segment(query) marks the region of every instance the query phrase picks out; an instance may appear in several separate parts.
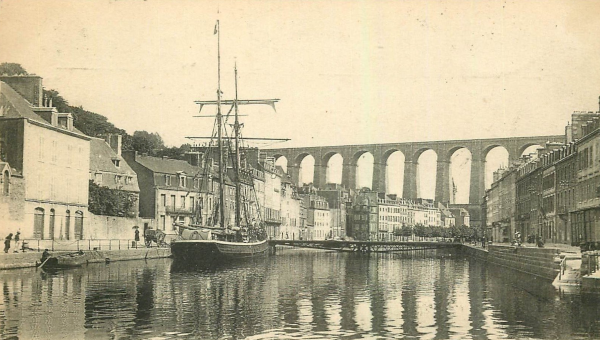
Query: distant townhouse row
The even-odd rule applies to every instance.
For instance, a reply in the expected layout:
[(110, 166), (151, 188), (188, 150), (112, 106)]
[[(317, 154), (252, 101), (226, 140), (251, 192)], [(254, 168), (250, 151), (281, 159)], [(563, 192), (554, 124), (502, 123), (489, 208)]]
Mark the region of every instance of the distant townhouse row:
[(516, 235), (521, 235), (521, 241), (528, 242), (543, 241), (581, 246), (585, 249), (599, 249), (600, 233), (600, 112), (577, 112), (572, 113), (572, 120), (565, 130), (565, 144), (548, 143), (533, 156), (525, 156), (516, 163), (494, 174), (494, 181), (485, 196), (486, 224), (489, 234), (494, 240), (508, 242), (513, 241)]

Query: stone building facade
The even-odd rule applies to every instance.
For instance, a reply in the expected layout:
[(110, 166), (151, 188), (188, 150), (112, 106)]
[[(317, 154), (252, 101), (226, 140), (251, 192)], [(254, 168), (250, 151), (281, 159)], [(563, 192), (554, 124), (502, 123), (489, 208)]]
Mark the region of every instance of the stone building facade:
[(73, 127), (73, 116), (69, 113), (59, 113), (50, 103), (48, 99), (44, 99), (41, 78), (36, 76), (1, 76), (0, 84), (0, 155), (11, 168), (11, 177), (23, 177), (23, 219), (20, 224), (21, 238), (28, 239), (50, 240), (57, 239), (75, 240), (85, 238), (85, 222), (87, 215), (88, 199), (90, 148), (90, 138)]

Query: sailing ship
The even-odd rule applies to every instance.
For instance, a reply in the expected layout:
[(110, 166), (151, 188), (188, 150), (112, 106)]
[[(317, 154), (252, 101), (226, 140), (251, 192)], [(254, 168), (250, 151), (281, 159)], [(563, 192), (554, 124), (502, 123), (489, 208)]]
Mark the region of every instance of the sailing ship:
[[(189, 225), (177, 224), (179, 229), (178, 238), (171, 242), (171, 251), (176, 263), (211, 263), (227, 260), (263, 256), (268, 253), (267, 235), (261, 216), (260, 201), (255, 190), (252, 175), (255, 171), (242, 153), (242, 139), (240, 131), (242, 125), (239, 121), (238, 106), (243, 105), (268, 105), (274, 108), (278, 99), (239, 100), (237, 92), (237, 64), (235, 68), (235, 99), (229, 100), (222, 99), (221, 84), (220, 39), (219, 20), (215, 28), (218, 44), (218, 84), (216, 101), (196, 101), (201, 110), (205, 105), (216, 105), (215, 133), (209, 137), (187, 137), (192, 139), (201, 138), (208, 138), (210, 141), (203, 153), (204, 163), (201, 179), (210, 181), (216, 176), (218, 180), (218, 197), (216, 197), (214, 206), (207, 204), (210, 217), (196, 219), (195, 223)], [(226, 186), (231, 185), (230, 178), (235, 187), (235, 217), (233, 222), (227, 218), (229, 206), (225, 196)], [(232, 137), (227, 137), (226, 122), (233, 110), (234, 116)], [(231, 107), (225, 116), (221, 109), (225, 106)], [(288, 139), (266, 138), (268, 140), (286, 140)], [(215, 157), (217, 162), (216, 167), (211, 162)], [(201, 184), (200, 188), (208, 187)], [(233, 165), (230, 170), (228, 164)]]

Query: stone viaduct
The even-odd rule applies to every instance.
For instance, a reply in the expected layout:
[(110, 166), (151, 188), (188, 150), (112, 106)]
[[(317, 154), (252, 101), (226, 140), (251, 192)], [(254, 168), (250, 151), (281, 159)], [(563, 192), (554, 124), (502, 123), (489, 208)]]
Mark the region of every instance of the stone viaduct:
[(372, 190), (382, 192), (386, 191), (386, 168), (388, 158), (396, 151), (402, 152), (405, 157), (403, 198), (418, 198), (418, 181), (417, 170), (419, 155), (428, 150), (433, 150), (437, 155), (437, 164), (435, 200), (439, 202), (450, 202), (451, 189), (450, 166), (450, 159), (454, 152), (465, 147), (471, 154), (471, 173), (469, 206), (480, 206), (485, 192), (485, 162), (488, 152), (496, 147), (503, 146), (509, 153), (509, 164), (519, 158), (527, 147), (534, 145), (544, 145), (549, 142), (565, 143), (565, 135), (552, 135), (546, 136), (460, 140), (353, 145), (308, 147), (269, 149), (262, 150), (267, 155), (275, 158), (286, 157), (288, 164), (288, 172), (295, 184), (299, 184), (300, 165), (305, 156), (312, 155), (315, 159), (313, 184), (317, 187), (323, 186), (327, 181), (326, 175), (328, 163), (332, 156), (339, 154), (343, 157), (342, 184), (347, 188), (356, 188), (357, 162), (361, 155), (368, 152), (374, 157)]

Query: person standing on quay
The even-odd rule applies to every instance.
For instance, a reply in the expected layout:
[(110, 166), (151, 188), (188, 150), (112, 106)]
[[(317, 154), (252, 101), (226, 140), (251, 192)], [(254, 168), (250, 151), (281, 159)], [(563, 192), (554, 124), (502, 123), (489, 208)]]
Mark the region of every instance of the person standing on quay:
[(5, 244), (4, 252), (7, 254), (10, 248), (10, 242), (11, 244), (13, 234), (12, 233), (8, 233), (10, 234), (5, 238), (4, 246)]
[(17, 231), (14, 237), (14, 244), (15, 250), (14, 248), (14, 253), (18, 253), (19, 248), (20, 236), (20, 231)]
[(134, 234), (135, 245), (137, 249), (138, 242), (140, 241), (139, 233), (139, 229), (136, 227)]

